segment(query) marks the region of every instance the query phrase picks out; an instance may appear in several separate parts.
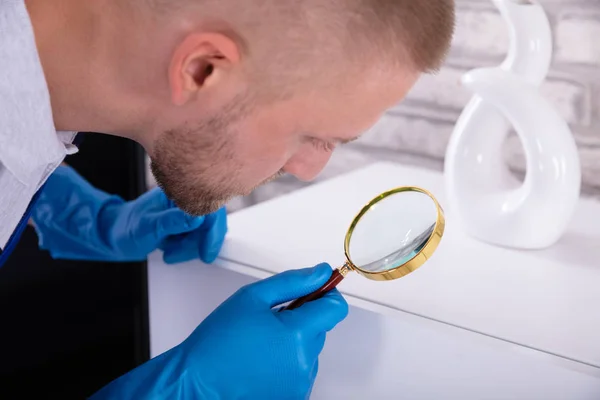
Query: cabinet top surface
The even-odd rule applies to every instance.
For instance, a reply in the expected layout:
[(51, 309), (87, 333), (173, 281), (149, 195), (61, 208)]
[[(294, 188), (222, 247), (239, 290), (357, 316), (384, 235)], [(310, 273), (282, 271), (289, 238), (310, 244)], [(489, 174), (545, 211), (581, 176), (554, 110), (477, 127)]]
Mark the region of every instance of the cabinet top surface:
[(221, 257), (225, 260), (241, 264), (257, 271), (257, 276), (328, 262), (333, 266), (341, 266), (344, 262), (343, 240), (346, 230), (359, 209), (372, 198), (382, 192), (398, 186), (418, 186), (428, 190), (436, 197), (446, 212), (446, 232), (436, 253), (424, 266), (410, 275), (395, 281), (376, 282), (351, 273), (338, 287), (343, 294), (387, 311), (407, 312), (595, 366), (600, 367), (600, 341), (596, 338), (600, 328), (600, 311), (596, 307), (600, 302), (600, 203), (587, 199), (581, 200), (569, 228), (559, 243), (548, 249), (540, 251), (520, 251), (491, 246), (466, 236), (460, 229), (446, 203), (443, 177), (440, 173), (388, 163), (379, 163), (231, 214), (229, 221), (229, 233)]

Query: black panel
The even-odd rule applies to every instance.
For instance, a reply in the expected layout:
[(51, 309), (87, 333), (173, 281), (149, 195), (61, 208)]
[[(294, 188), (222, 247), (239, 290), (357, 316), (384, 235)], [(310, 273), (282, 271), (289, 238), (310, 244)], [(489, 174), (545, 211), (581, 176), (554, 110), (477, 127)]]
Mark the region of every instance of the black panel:
[[(0, 399), (47, 398), (51, 395), (61, 399), (80, 399), (90, 395), (109, 382), (147, 360), (149, 355), (146, 263), (129, 263), (125, 264), (55, 261), (37, 248), (37, 238), (33, 229), (29, 228), (5, 266), (0, 269)], [(124, 139), (99, 134), (85, 134), (79, 153), (68, 158), (67, 162), (75, 168), (95, 186), (128, 199), (134, 199), (144, 191), (144, 171), (143, 152), (137, 144)]]

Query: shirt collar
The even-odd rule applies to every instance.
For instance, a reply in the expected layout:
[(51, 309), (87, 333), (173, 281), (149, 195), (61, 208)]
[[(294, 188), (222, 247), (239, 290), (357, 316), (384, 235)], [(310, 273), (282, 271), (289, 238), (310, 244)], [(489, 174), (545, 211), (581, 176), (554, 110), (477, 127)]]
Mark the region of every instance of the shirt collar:
[(71, 144), (76, 132), (56, 132), (53, 119), (49, 91), (37, 50), (33, 29), (28, 13), (23, 0), (5, 0), (0, 2), (0, 24), (2, 31), (0, 38), (0, 60), (4, 60), (0, 65), (0, 163), (23, 184), (37, 184), (36, 178), (42, 170), (78, 150)]

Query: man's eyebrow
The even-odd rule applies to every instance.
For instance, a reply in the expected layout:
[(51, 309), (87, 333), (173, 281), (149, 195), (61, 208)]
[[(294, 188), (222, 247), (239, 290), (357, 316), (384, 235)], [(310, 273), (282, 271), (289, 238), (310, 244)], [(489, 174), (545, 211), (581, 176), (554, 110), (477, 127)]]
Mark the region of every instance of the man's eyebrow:
[(307, 139), (315, 140), (324, 141), (331, 143), (339, 144), (343, 145), (358, 140), (361, 136), (357, 136), (352, 138), (340, 138), (324, 139), (320, 139), (319, 136), (312, 133), (307, 133), (303, 136)]
[(347, 144), (357, 140), (361, 137), (359, 136), (354, 137), (349, 139), (347, 138), (339, 138), (335, 139), (335, 143), (336, 142), (343, 145), (343, 144)]

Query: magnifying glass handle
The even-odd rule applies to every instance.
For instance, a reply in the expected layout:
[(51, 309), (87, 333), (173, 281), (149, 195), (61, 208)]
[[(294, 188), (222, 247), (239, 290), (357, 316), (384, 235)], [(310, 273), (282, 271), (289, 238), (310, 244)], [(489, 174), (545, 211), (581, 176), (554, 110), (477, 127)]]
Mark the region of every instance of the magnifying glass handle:
[(345, 275), (342, 274), (339, 269), (335, 269), (332, 274), (329, 280), (320, 288), (316, 291), (305, 296), (299, 298), (295, 300), (286, 306), (280, 309), (279, 311), (292, 310), (301, 306), (306, 303), (320, 298), (328, 292), (333, 289), (344, 279)]

